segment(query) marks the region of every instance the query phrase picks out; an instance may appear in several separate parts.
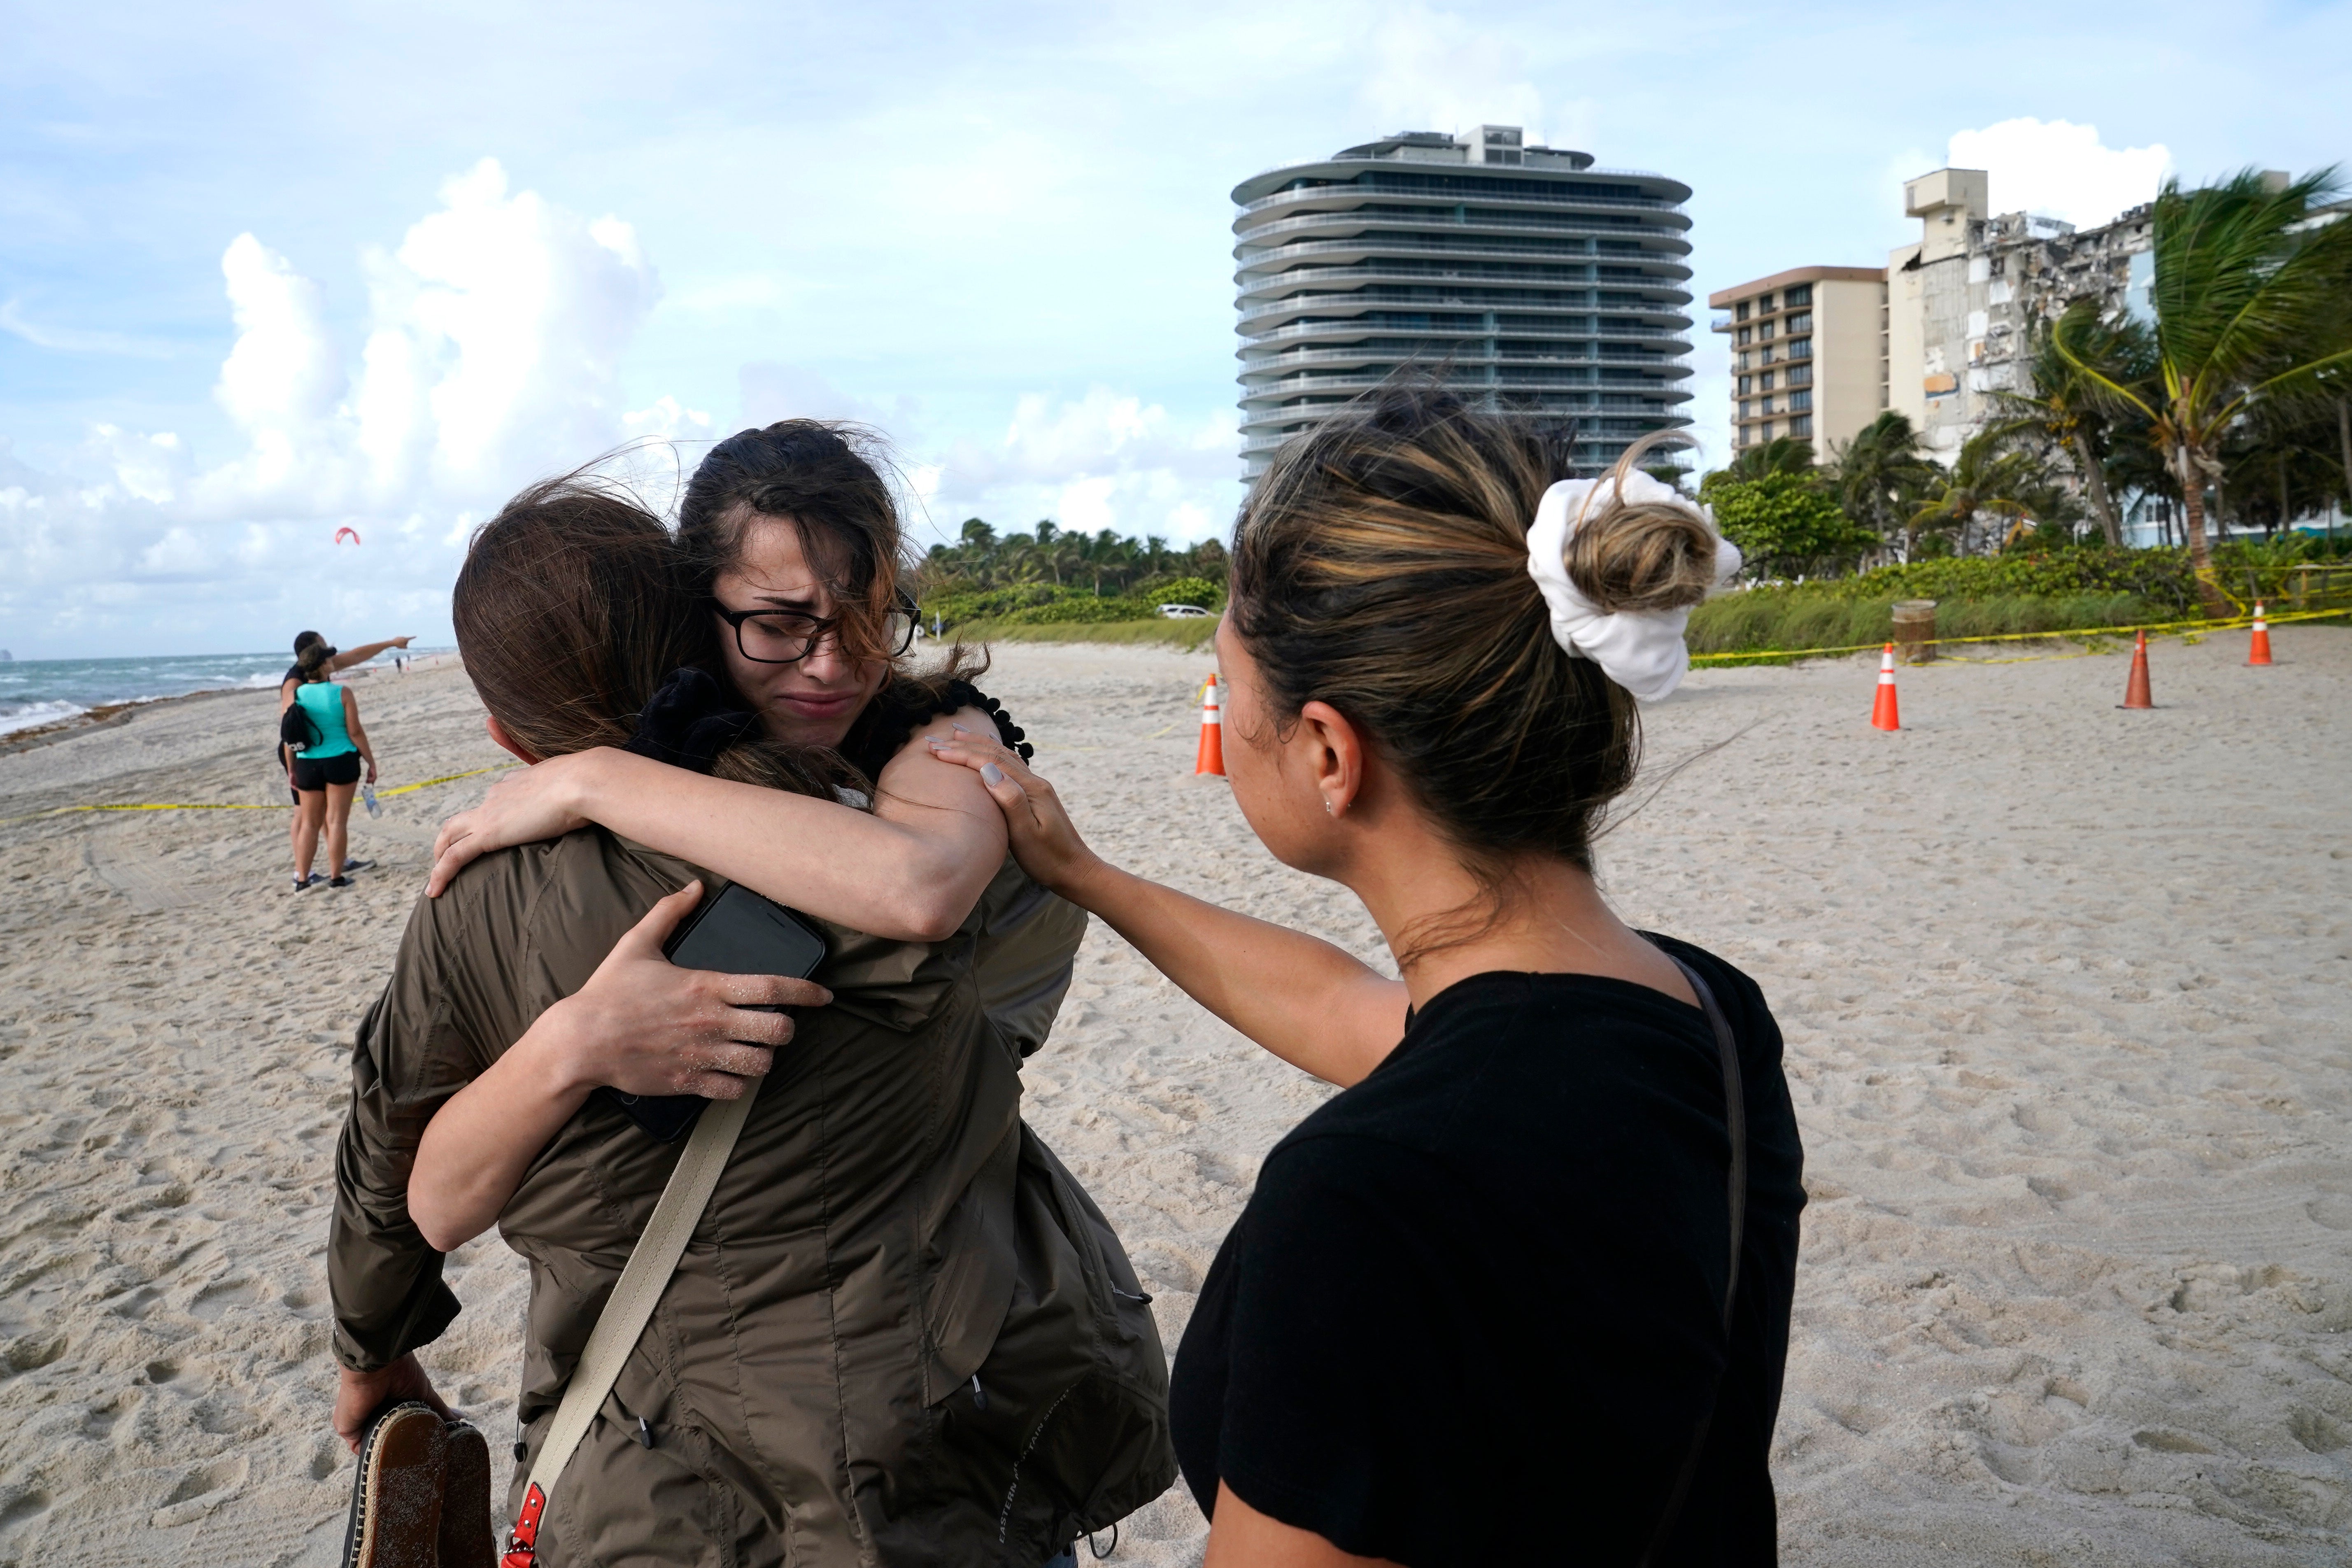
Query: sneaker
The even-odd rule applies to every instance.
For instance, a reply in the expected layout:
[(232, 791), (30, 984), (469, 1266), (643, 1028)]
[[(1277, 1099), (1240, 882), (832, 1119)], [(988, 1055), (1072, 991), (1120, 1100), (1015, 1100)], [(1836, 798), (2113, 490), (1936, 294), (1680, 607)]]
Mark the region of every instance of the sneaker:
[(314, 871), (306, 879), (299, 877), (293, 879), (294, 889), (298, 891), (305, 890), (328, 879), (321, 874)]
[(345, 888), (352, 885), (349, 878), (339, 875), (328, 880), (328, 886), (337, 889)]

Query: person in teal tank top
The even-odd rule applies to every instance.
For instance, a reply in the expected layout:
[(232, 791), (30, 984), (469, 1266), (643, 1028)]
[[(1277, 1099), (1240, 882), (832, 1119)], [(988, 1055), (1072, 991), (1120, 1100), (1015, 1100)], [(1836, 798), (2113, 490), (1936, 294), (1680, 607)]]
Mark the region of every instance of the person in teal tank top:
[(294, 752), (291, 773), (298, 803), (294, 837), (295, 890), (305, 890), (319, 881), (310, 866), (321, 827), (326, 835), (327, 866), (336, 869), (327, 883), (333, 888), (347, 887), (348, 822), (353, 795), (362, 777), (372, 785), (377, 775), (375, 761), (352, 690), (327, 679), (332, 650), (320, 644), (303, 652), (289, 709), (299, 709), (312, 740)]

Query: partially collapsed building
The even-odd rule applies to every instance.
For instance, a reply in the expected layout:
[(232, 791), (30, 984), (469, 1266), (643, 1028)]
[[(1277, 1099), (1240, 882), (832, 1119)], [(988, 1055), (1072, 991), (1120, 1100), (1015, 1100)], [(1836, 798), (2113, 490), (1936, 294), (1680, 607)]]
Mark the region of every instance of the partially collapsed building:
[(2105, 310), (2145, 312), (2151, 272), (2151, 207), (2142, 205), (2101, 226), (2082, 230), (2059, 220), (2021, 213), (1989, 216), (1987, 172), (1946, 168), (1906, 183), (1906, 215), (1921, 219), (1921, 238), (1889, 254), (1888, 405), (1908, 416), (1930, 453), (1948, 465), (1963, 443), (2000, 414), (1996, 392), (2030, 392), (2033, 328), (2054, 319), (2077, 299), (2095, 298)]

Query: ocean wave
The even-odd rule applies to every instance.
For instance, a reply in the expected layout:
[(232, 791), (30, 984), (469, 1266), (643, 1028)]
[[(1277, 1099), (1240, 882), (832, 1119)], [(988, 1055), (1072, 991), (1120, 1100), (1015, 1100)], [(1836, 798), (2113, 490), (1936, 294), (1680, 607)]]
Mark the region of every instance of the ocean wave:
[(86, 708), (69, 701), (54, 700), (35, 702), (21, 706), (0, 706), (0, 735), (55, 723), (88, 711)]

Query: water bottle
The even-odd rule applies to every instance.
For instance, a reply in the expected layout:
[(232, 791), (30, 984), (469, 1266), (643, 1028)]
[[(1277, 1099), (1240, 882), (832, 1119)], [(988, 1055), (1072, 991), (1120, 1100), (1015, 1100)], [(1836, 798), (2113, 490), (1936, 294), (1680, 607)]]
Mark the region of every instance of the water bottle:
[(366, 811), (371, 817), (381, 817), (382, 811), (373, 783), (362, 785), (362, 799)]

